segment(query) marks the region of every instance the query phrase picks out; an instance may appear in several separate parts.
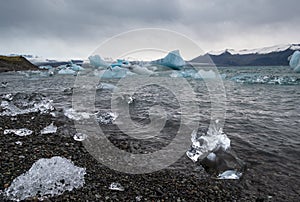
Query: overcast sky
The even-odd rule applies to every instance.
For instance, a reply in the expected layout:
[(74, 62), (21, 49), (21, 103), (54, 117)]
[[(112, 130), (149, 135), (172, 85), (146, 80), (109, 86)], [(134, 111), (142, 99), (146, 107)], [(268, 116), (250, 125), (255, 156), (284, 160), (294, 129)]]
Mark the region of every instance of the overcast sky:
[(300, 43), (300, 0), (294, 0), (175, 0), (109, 0), (105, 1), (99, 0), (1, 0), (0, 13), (0, 54), (8, 54), (12, 53), (23, 54), (31, 54), (51, 58), (85, 58), (95, 50), (101, 42), (117, 34), (137, 28), (160, 28), (169, 29), (183, 34), (194, 40), (204, 51), (217, 50), (228, 48), (240, 49), (249, 48), (256, 48), (288, 43)]

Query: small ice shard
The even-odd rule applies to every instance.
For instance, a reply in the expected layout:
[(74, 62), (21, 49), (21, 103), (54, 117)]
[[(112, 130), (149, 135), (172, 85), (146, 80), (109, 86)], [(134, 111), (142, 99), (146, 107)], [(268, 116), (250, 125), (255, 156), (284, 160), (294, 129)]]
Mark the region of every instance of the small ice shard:
[(228, 170), (226, 171), (225, 171), (222, 173), (218, 175), (218, 179), (239, 179), (242, 175), (243, 174), (234, 170)]
[(99, 90), (101, 89), (104, 90), (113, 90), (117, 87), (116, 86), (108, 83), (101, 83), (95, 88)]
[(152, 64), (156, 64), (169, 67), (176, 70), (179, 70), (186, 64), (184, 60), (181, 56), (179, 52), (179, 50), (176, 50), (169, 52), (168, 55), (161, 59), (154, 61), (152, 61)]
[(91, 66), (92, 65), (93, 67), (100, 68), (98, 67), (103, 67), (107, 68), (109, 66), (99, 55), (95, 55), (93, 56), (89, 56), (88, 58)]
[(24, 144), (20, 141), (16, 141), (15, 144), (22, 146)]
[(73, 137), (74, 140), (77, 141), (81, 141), (85, 140), (87, 136), (85, 135), (87, 134), (80, 133), (76, 133)]
[(74, 108), (70, 108), (68, 109), (64, 109), (64, 115), (70, 119), (75, 120), (77, 120), (88, 119), (90, 118), (90, 114), (85, 112), (78, 112), (73, 109)]
[(110, 184), (109, 189), (111, 190), (120, 191), (124, 191), (125, 190), (123, 186), (119, 183), (114, 182)]
[(216, 154), (212, 152), (206, 157), (206, 158), (211, 161), (215, 161), (216, 159)]
[(1, 82), (1, 86), (2, 88), (6, 88), (8, 84), (8, 82)]
[(8, 129), (4, 130), (4, 135), (10, 134), (14, 134), (18, 136), (27, 136), (32, 134), (34, 132), (30, 130), (25, 128), (21, 128), (19, 129)]
[(69, 68), (65, 68), (67, 69), (62, 69), (58, 71), (58, 74), (65, 75), (76, 75), (76, 71), (73, 70)]
[(134, 102), (135, 98), (130, 96), (128, 98), (128, 104), (132, 104)]
[(295, 51), (291, 57), (289, 63), (290, 67), (294, 69), (295, 72), (300, 73), (300, 51)]
[(39, 160), (33, 164), (31, 168), (25, 173), (14, 179), (10, 186), (6, 189), (4, 193), (8, 199), (16, 201), (24, 200), (30, 197), (37, 197), (42, 200), (50, 196), (60, 195), (67, 191), (71, 191), (75, 188), (79, 188), (83, 186), (85, 182), (84, 177), (86, 173), (86, 169), (75, 166), (71, 161), (67, 159), (62, 157), (57, 156), (49, 159), (44, 158)]
[(41, 134), (47, 134), (56, 133), (57, 129), (57, 125), (56, 127), (53, 122), (48, 126), (47, 126), (41, 130)]
[(103, 112), (105, 113), (98, 112), (97, 114), (96, 112), (96, 117), (97, 121), (101, 124), (111, 124), (115, 121), (118, 116), (118, 114), (117, 113), (109, 112)]

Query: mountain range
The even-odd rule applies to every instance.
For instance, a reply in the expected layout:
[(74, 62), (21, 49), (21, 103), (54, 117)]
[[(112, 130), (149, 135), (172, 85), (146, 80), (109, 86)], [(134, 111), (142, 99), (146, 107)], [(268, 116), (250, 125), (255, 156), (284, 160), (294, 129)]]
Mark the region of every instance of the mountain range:
[(203, 63), (209, 63), (213, 62), (217, 66), (287, 66), (289, 63), (289, 58), (296, 50), (300, 50), (300, 44), (287, 44), (285, 45), (280, 45), (258, 49), (254, 49), (250, 50), (246, 49), (238, 51), (232, 49), (228, 49), (221, 51), (216, 52), (216, 51), (209, 52), (204, 55), (199, 56), (190, 61), (192, 62)]

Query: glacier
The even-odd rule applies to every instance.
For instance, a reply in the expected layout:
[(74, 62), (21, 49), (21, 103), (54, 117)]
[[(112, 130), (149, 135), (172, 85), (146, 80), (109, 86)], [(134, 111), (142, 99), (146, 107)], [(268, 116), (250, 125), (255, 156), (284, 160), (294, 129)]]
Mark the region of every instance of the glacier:
[(165, 66), (169, 67), (176, 70), (180, 70), (186, 63), (182, 57), (181, 56), (179, 50), (175, 50), (170, 52), (164, 58), (154, 61), (150, 62), (153, 64)]

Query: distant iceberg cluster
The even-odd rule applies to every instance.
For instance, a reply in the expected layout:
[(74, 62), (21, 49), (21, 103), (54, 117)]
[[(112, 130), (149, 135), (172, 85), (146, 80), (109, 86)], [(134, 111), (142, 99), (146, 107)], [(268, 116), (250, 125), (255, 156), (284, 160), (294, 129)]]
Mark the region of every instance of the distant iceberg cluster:
[(293, 68), (295, 72), (300, 73), (300, 51), (295, 51), (291, 57), (290, 60), (289, 64), (291, 68)]
[(60, 65), (56, 67), (49, 65), (38, 66), (43, 71), (39, 74), (42, 76), (64, 75), (77, 75), (78, 72), (88, 70), (94, 70), (94, 75), (103, 78), (107, 79), (114, 78), (118, 79), (123, 78), (127, 76), (138, 75), (154, 75), (157, 73), (156, 70), (182, 70), (186, 64), (185, 60), (181, 56), (178, 49), (170, 52), (163, 58), (158, 60), (145, 62), (146, 61), (128, 61), (124, 59), (118, 59), (114, 61), (107, 61), (103, 59), (100, 55), (93, 55), (89, 56), (87, 61), (82, 64), (76, 64), (71, 61), (67, 64)]

